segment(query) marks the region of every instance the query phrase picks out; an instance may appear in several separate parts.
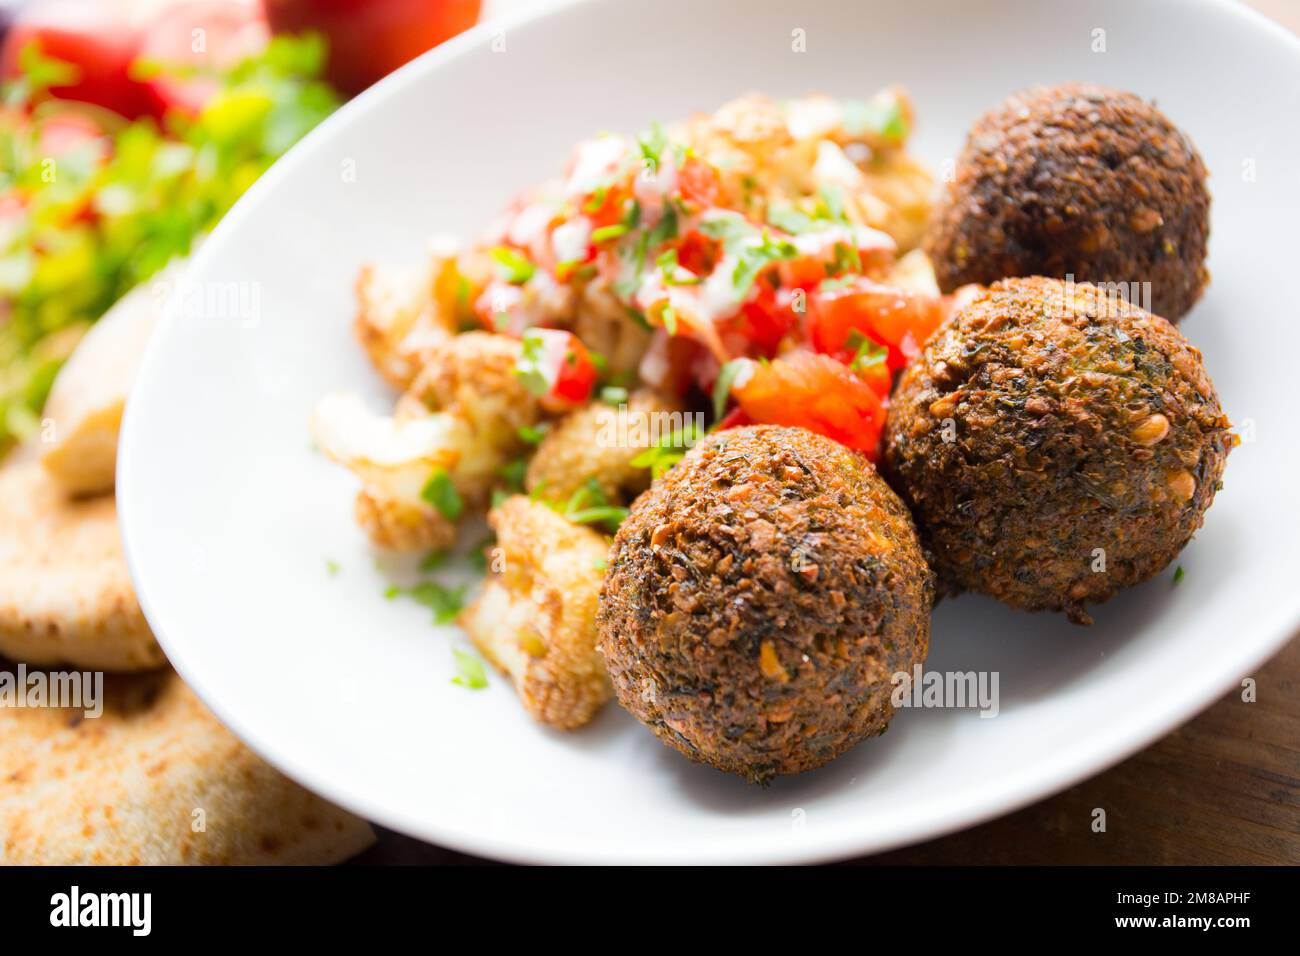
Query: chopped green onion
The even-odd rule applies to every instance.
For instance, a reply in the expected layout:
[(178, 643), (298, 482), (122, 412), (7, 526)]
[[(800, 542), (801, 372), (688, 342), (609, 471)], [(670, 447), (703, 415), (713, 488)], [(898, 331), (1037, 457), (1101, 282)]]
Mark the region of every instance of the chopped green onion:
[(498, 246), (490, 250), (489, 255), (498, 267), (498, 272), (501, 279), (512, 284), (519, 285), (526, 283), (535, 274), (535, 267), (531, 261), (519, 251), (503, 246)]
[(590, 240), (594, 243), (599, 244), (609, 240), (619, 238), (628, 233), (630, 229), (628, 226), (622, 223), (611, 225), (598, 228), (592, 231)]

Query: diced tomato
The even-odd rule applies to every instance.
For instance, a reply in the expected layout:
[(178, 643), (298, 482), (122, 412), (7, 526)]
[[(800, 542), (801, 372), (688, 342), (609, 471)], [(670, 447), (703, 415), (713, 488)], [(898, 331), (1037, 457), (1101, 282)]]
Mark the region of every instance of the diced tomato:
[(696, 275), (705, 276), (711, 272), (718, 257), (718, 244), (715, 240), (704, 235), (697, 230), (693, 230), (683, 237), (677, 246), (678, 264)]
[(596, 380), (596, 369), (589, 352), (579, 339), (568, 331), (544, 328), (533, 328), (524, 333), (519, 370), (526, 386), (554, 411), (584, 404), (590, 396)]
[(678, 172), (678, 188), (683, 199), (701, 208), (712, 206), (716, 199), (719, 187), (718, 177), (714, 168), (697, 157), (691, 156), (686, 159)]
[(741, 408), (754, 422), (804, 427), (865, 453), (874, 458), (885, 417), (885, 410), (880, 396), (864, 381), (845, 365), (826, 355), (796, 350), (766, 364), (755, 364), (749, 377), (739, 376), (731, 389)]
[(589, 197), (582, 205), (582, 211), (592, 222), (593, 228), (605, 227), (617, 224), (622, 221), (627, 211), (627, 202), (632, 196), (630, 188), (623, 186), (609, 186)]
[(810, 338), (818, 351), (844, 358), (852, 358), (851, 340), (855, 332), (889, 347), (888, 365), (891, 370), (898, 370), (919, 353), (924, 344), (943, 320), (944, 312), (941, 298), (881, 284), (861, 277), (809, 292)]
[(757, 293), (743, 304), (738, 314), (726, 322), (722, 333), (724, 341), (730, 342), (737, 337), (745, 347), (732, 350), (734, 354), (769, 357), (776, 354), (781, 343), (798, 324), (799, 317), (793, 308), (794, 292), (786, 289), (773, 290), (769, 283), (757, 283)]

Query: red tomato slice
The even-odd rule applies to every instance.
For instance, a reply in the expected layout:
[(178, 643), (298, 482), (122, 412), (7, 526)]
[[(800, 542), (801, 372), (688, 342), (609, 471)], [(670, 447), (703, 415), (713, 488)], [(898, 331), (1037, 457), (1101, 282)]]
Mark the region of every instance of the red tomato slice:
[(164, 12), (144, 33), (138, 56), (142, 60), (194, 70), (196, 75), (183, 77), (162, 74), (146, 81), (154, 98), (156, 114), (160, 116), (171, 108), (190, 116), (197, 115), (220, 87), (215, 74), (261, 51), (270, 40), (270, 29), (259, 6), (247, 0), (202, 0), (183, 3)]
[(886, 346), (889, 350), (889, 369), (900, 369), (916, 356), (943, 319), (943, 303), (939, 298), (881, 284), (867, 278), (856, 278), (845, 283), (817, 289), (809, 294), (810, 333), (814, 347), (819, 351), (843, 357), (852, 354), (849, 343), (854, 331)]
[(874, 459), (885, 418), (885, 409), (879, 395), (845, 365), (826, 355), (795, 350), (767, 364), (755, 364), (748, 380), (741, 376), (731, 390), (744, 413), (757, 423), (804, 427), (866, 453)]
[(733, 350), (733, 354), (770, 357), (776, 354), (781, 343), (791, 331), (798, 326), (799, 317), (792, 307), (793, 293), (787, 289), (775, 290), (765, 282), (757, 285), (757, 294), (742, 305), (739, 314), (723, 323), (722, 333), (724, 340), (730, 342), (737, 338), (745, 347)]
[[(523, 335), (523, 348), (519, 368), (527, 387), (538, 393), (543, 404), (555, 411), (585, 403), (590, 396), (596, 380), (596, 369), (589, 352), (579, 339), (568, 331), (544, 328), (532, 328)], [(537, 386), (539, 382), (546, 387), (544, 392)]]

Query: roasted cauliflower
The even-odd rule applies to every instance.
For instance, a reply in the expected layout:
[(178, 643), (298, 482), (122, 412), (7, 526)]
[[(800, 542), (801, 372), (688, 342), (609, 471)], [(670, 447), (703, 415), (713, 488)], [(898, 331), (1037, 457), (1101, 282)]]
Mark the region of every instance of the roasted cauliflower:
[(589, 722), (613, 694), (602, 658), (596, 650), (596, 611), (609, 542), (591, 529), (571, 523), (546, 505), (516, 494), (489, 513), (489, 521), (499, 540), (490, 563), (491, 573), (480, 596), (461, 615), (460, 622), (484, 657), (512, 679), (524, 708), (536, 720), (559, 729), (573, 729)]
[(473, 332), (450, 337), (430, 351), (427, 364), (399, 402), (394, 417), (371, 414), (357, 395), (346, 393), (329, 396), (317, 406), (312, 427), (317, 444), (329, 457), (351, 469), (363, 483), (356, 504), (356, 518), (376, 546), (400, 550), (443, 549), (455, 540), (455, 523), (464, 508), (482, 508), (502, 467), (523, 445), (518, 429), (535, 422), (541, 413), (536, 400), (513, 374), (520, 347), (518, 341), (490, 333)]
[(366, 265), (359, 273), (356, 284), (357, 312), (354, 324), (355, 333), (378, 372), (397, 389), (407, 389), (427, 361), (430, 351), (456, 333), (461, 283), (457, 262), (458, 245), (453, 242), (436, 239), (426, 260), (416, 265)]

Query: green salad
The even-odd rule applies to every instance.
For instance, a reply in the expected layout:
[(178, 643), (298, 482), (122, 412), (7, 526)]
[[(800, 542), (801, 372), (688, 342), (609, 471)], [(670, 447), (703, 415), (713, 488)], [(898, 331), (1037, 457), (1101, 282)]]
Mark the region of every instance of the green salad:
[[(217, 90), (196, 117), (169, 116), (164, 130), (149, 118), (129, 122), (96, 107), (51, 99), (45, 90), (68, 81), (72, 65), (41, 56), (33, 46), (22, 53), (23, 76), (0, 89), (0, 453), (35, 430), (53, 378), (88, 326), (126, 292), (190, 250), (196, 239), (212, 229), (242, 193), (284, 152), (337, 107), (337, 95), (319, 77), (326, 53), (319, 37), (276, 36), (263, 51), (220, 74)], [(168, 71), (164, 65), (136, 63), (138, 71)]]

